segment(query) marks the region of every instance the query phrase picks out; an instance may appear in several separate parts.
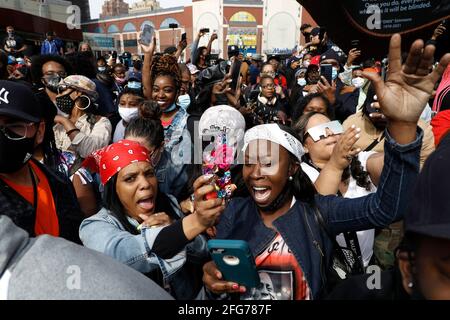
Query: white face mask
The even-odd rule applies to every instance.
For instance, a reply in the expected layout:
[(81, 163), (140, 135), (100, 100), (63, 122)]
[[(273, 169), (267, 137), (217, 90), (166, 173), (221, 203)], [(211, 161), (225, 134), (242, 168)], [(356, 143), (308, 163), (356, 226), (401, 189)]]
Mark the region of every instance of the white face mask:
[(128, 123), (134, 118), (138, 116), (138, 108), (136, 107), (131, 108), (121, 107), (119, 105), (119, 114), (124, 121)]
[(189, 105), (190, 105), (191, 101), (189, 93), (184, 95), (180, 95), (178, 98), (177, 104), (181, 107), (186, 110)]
[(365, 79), (361, 77), (356, 77), (351, 80), (353, 86), (357, 88), (361, 88), (364, 84), (365, 83)]
[(305, 86), (307, 83), (305, 79), (306, 78), (298, 78), (297, 81), (298, 85), (301, 86)]

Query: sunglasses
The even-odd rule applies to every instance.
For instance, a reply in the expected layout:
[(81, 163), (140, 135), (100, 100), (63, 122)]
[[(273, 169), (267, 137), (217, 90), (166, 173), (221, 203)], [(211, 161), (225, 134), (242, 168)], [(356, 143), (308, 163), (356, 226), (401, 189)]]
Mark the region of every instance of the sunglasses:
[(329, 134), (328, 130), (333, 133), (329, 135), (334, 135), (341, 134), (344, 132), (344, 128), (338, 120), (335, 120), (330, 122), (318, 125), (313, 127), (308, 130), (307, 131), (305, 135), (308, 134), (313, 140), (315, 142), (319, 141), (319, 140), (327, 138)]

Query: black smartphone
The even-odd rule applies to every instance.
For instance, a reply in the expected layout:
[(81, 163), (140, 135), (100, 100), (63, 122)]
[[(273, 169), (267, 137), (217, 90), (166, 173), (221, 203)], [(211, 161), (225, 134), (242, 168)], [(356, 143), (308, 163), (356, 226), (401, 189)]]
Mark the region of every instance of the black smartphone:
[(441, 25), (447, 29), (448, 29), (448, 20), (447, 19), (443, 19), (440, 24)]
[(147, 24), (145, 24), (142, 29), (142, 34), (140, 39), (140, 43), (145, 44), (143, 45), (148, 45), (152, 42), (154, 33), (154, 29), (151, 25)]
[(169, 28), (175, 29), (178, 28), (178, 24), (174, 23), (170, 23), (169, 26)]
[(200, 29), (200, 32), (205, 33), (209, 33), (210, 31), (210, 29), (208, 28), (204, 28)]
[(239, 59), (235, 58), (233, 64), (231, 68), (231, 77), (232, 81), (230, 85), (230, 87), (234, 92), (237, 88), (238, 82), (239, 80), (241, 67), (242, 63)]
[(332, 65), (330, 64), (322, 64), (320, 67), (320, 75), (324, 77), (328, 82), (331, 86), (332, 82)]
[(113, 59), (117, 59), (117, 51), (113, 51), (112, 56)]
[(356, 48), (358, 50), (360, 50), (360, 44), (358, 39), (353, 39), (355, 40), (351, 40), (351, 49)]
[(181, 37), (181, 41), (186, 41), (187, 39), (187, 34), (185, 33), (183, 33)]

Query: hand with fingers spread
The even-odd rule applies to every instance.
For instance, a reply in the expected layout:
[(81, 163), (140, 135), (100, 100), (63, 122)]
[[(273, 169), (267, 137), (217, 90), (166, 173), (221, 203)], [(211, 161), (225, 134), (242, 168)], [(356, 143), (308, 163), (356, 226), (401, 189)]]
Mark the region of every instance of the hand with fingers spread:
[(339, 170), (344, 170), (349, 166), (352, 159), (354, 157), (362, 150), (358, 148), (353, 148), (355, 144), (360, 137), (361, 128), (356, 128), (355, 124), (349, 127), (340, 138), (334, 147), (329, 163)]
[(442, 74), (450, 60), (450, 54), (446, 54), (440, 61), (439, 65), (430, 73), (430, 69), (432, 65), (435, 48), (432, 44), (425, 47), (422, 40), (416, 40), (411, 46), (408, 57), (404, 65), (402, 67), (401, 54), (401, 38), (399, 34), (395, 34), (391, 38), (389, 50), (389, 72), (385, 84), (377, 73), (364, 72), (363, 76), (370, 80), (374, 86), (382, 114), (388, 119), (391, 136), (394, 130), (394, 136), (403, 129), (409, 128), (408, 132), (398, 135), (402, 142), (393, 137), (399, 143), (407, 143), (414, 140), (417, 123), (424, 108), (431, 94), (435, 84)]
[(203, 281), (207, 289), (211, 292), (216, 294), (231, 293), (243, 293), (247, 290), (244, 286), (240, 286), (236, 283), (223, 280), (222, 273), (218, 269), (216, 265), (212, 260), (203, 266)]
[(334, 81), (331, 85), (325, 77), (321, 76), (321, 80), (317, 83), (317, 92), (324, 94), (330, 102), (331, 106), (332, 105), (336, 102), (335, 91), (336, 93), (336, 84)]

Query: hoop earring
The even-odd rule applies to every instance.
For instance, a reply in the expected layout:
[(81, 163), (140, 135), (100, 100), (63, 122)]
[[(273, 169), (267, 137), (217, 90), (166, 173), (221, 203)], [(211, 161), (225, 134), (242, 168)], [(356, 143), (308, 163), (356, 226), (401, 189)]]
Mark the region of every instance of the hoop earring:
[(88, 96), (84, 95), (82, 95), (78, 98), (84, 97), (89, 101), (88, 105), (86, 107), (82, 108), (80, 108), (76, 103), (75, 105), (78, 109), (83, 111), (87, 109), (91, 106), (91, 100)]

